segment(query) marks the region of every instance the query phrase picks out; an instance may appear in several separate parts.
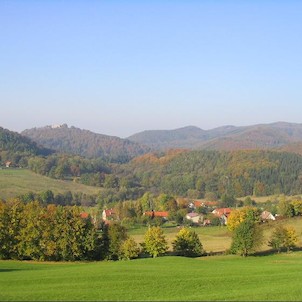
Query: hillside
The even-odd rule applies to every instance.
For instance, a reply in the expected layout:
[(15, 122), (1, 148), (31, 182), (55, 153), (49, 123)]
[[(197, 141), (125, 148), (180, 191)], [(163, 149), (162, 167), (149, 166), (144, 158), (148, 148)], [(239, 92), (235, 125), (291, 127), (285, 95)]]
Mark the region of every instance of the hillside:
[(29, 192), (38, 193), (49, 190), (53, 191), (55, 194), (62, 193), (69, 191), (73, 193), (81, 193), (89, 195), (93, 195), (98, 193), (100, 189), (95, 187), (87, 186), (75, 182), (59, 180), (52, 179), (47, 177), (36, 174), (28, 170), (22, 169), (2, 169), (0, 172), (0, 199), (12, 198)]
[(92, 131), (84, 130), (74, 127), (69, 127), (65, 124), (63, 125), (54, 127), (52, 126), (45, 126), (47, 127), (29, 129), (22, 132), (22, 135), (26, 136), (38, 143), (47, 147), (63, 153), (78, 155), (90, 158), (102, 158), (109, 161), (116, 162), (125, 162), (139, 155), (146, 153), (150, 149), (134, 142), (116, 137), (93, 133)]
[(5, 161), (10, 161), (13, 165), (17, 165), (23, 159), (27, 157), (39, 155), (48, 155), (54, 152), (53, 151), (45, 148), (33, 141), (29, 138), (12, 131), (0, 127), (0, 161), (3, 165)]
[(228, 134), (237, 131), (237, 127), (231, 126), (226, 126), (217, 128), (210, 130), (203, 130), (197, 127), (193, 126), (189, 126), (181, 128), (172, 130), (149, 130), (138, 133), (127, 138), (130, 140), (148, 146), (155, 150), (161, 150), (173, 148), (180, 148), (191, 149), (200, 147), (201, 144), (214, 138), (220, 137)]
[(145, 131), (128, 137), (128, 139), (148, 146), (153, 148), (162, 150), (172, 148), (200, 149), (213, 150), (238, 150), (261, 149), (272, 149), (281, 147), (296, 142), (302, 142), (302, 124), (287, 123), (283, 122), (278, 123), (255, 125), (242, 127), (228, 126), (221, 127), (209, 130), (205, 130), (195, 127), (188, 127), (172, 130), (163, 130)]
[(301, 193), (302, 156), (296, 154), (273, 151), (268, 151), (250, 150), (248, 151), (234, 151), (230, 152), (222, 151), (192, 151), (168, 153), (155, 153), (142, 156), (133, 160), (129, 163), (120, 167), (120, 174), (124, 176), (126, 175), (140, 181), (140, 185), (144, 187), (145, 190), (158, 193), (163, 192), (178, 196), (186, 196), (194, 198), (204, 196), (208, 193), (213, 192), (218, 196), (222, 196), (224, 193), (233, 194), (237, 197), (251, 195), (255, 195), (260, 196), (283, 193), (288, 195)]

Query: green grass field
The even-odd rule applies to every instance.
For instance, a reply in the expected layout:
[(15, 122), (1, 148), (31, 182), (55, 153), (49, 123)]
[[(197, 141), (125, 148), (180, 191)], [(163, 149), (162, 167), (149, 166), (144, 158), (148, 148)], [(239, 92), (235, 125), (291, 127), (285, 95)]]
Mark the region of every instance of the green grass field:
[(243, 258), (236, 256), (219, 256), (203, 257), (194, 259), (178, 257), (164, 257), (153, 259), (141, 259), (129, 261), (111, 262), (76, 263), (39, 263), (8, 261), (0, 261), (0, 300), (31, 300), (70, 300), (104, 300), (108, 301), (117, 300), (127, 301), (150, 300), (190, 301), (195, 300), (265, 300), (302, 301), (302, 293), (300, 287), (302, 275), (302, 252), (295, 253)]
[(5, 199), (12, 198), (22, 194), (28, 193), (30, 191), (37, 193), (48, 190), (52, 190), (55, 194), (59, 193), (63, 193), (67, 191), (76, 192), (81, 192), (90, 195), (97, 194), (100, 189), (95, 187), (92, 187), (80, 184), (70, 181), (57, 180), (36, 174), (28, 170), (24, 169), (2, 169), (0, 172), (0, 198)]

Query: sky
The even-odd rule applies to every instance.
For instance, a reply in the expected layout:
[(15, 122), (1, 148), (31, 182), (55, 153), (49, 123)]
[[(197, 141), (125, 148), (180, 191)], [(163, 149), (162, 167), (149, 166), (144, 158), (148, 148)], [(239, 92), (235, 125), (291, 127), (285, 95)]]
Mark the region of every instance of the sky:
[(198, 0), (143, 0), (105, 0), (0, 0), (0, 126), (16, 132), (31, 128), (63, 123), (99, 133), (124, 137), (146, 130), (173, 129), (191, 125), (206, 129), (227, 125), (241, 126), (282, 121), (302, 124), (302, 1), (298, 0)]

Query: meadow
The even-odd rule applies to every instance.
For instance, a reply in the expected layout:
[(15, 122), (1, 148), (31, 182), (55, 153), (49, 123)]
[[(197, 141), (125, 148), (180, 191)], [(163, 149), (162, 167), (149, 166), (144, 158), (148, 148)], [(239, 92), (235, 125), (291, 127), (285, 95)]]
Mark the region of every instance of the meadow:
[(56, 194), (65, 192), (70, 191), (74, 193), (78, 193), (81, 192), (90, 195), (97, 194), (101, 188), (99, 188), (88, 186), (71, 181), (57, 180), (36, 174), (26, 169), (0, 169), (0, 198), (5, 199), (12, 198), (16, 196), (28, 193), (30, 191), (35, 193), (39, 193), (47, 190), (51, 190)]
[(0, 282), (1, 286), (0, 301), (14, 300), (47, 301), (64, 300), (75, 301), (79, 300), (134, 301), (152, 300), (157, 301), (230, 300), (247, 300), (302, 301), (302, 293), (300, 287), (302, 275), (302, 252), (264, 256), (253, 256), (245, 258), (231, 255), (195, 258), (171, 257), (150, 258), (127, 261), (111, 262), (73, 263), (43, 263), (8, 261), (0, 261)]

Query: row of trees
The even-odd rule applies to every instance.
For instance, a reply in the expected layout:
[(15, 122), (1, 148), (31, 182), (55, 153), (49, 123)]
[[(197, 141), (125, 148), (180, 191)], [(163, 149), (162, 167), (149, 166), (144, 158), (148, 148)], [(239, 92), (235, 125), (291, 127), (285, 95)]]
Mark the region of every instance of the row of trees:
[[(56, 261), (97, 260), (107, 259), (111, 260), (126, 259), (130, 259), (138, 257), (140, 253), (145, 253), (155, 257), (166, 253), (168, 249), (168, 245), (162, 230), (158, 226), (150, 227), (147, 231), (144, 238), (144, 242), (140, 248), (133, 238), (129, 237), (125, 227), (116, 222), (107, 225), (102, 222), (101, 226), (93, 223), (90, 217), (83, 218), (81, 208), (76, 206), (59, 206), (51, 205), (43, 206), (37, 201), (26, 203), (19, 200), (12, 200), (8, 202), (0, 202), (0, 259), (26, 259)], [(177, 255), (190, 256), (198, 256), (202, 254), (202, 246), (196, 233), (187, 229), (182, 229), (177, 236), (173, 244), (174, 251)]]
[(24, 203), (28, 203), (33, 201), (37, 201), (43, 205), (47, 205), (52, 204), (65, 206), (66, 205), (89, 206), (93, 206), (97, 204), (98, 200), (98, 196), (94, 195), (88, 195), (84, 193), (67, 191), (63, 193), (59, 193), (55, 194), (52, 190), (47, 190), (39, 193), (29, 192), (16, 197)]

